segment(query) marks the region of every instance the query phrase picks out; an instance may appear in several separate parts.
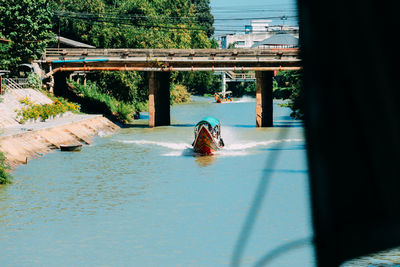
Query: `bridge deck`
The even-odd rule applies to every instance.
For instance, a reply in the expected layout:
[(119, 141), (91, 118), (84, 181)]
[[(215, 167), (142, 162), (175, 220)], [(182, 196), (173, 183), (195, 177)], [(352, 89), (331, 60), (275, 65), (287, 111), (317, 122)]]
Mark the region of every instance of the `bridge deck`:
[(176, 70), (180, 71), (209, 70), (252, 70), (299, 69), (301, 66), (301, 60), (299, 57), (298, 49), (192, 49), (86, 49), (76, 48), (56, 49), (47, 49), (41, 61), (45, 65), (62, 70), (131, 70), (156, 71), (171, 71)]

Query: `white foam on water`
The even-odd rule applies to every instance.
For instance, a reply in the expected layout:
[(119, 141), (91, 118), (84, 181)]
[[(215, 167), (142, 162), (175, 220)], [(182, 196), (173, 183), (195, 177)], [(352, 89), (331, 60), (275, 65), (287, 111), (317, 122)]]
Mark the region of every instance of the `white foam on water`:
[[(218, 156), (228, 156), (232, 157), (239, 156), (244, 156), (250, 154), (254, 148), (263, 147), (275, 144), (293, 142), (304, 142), (304, 139), (283, 139), (279, 140), (272, 140), (256, 142), (250, 142), (232, 143), (228, 144), (220, 150), (213, 153)], [(193, 151), (191, 144), (185, 143), (160, 142), (156, 141), (144, 140), (124, 140), (120, 142), (129, 144), (144, 145), (152, 145), (159, 146), (171, 149), (172, 151), (162, 154), (164, 156), (175, 156), (173, 157), (182, 156), (195, 156), (198, 154)]]
[(154, 145), (169, 148), (175, 150), (183, 150), (191, 147), (191, 145), (186, 143), (177, 143), (163, 142), (144, 140), (124, 140), (120, 142), (129, 144), (148, 145)]
[(231, 103), (243, 103), (256, 102), (256, 99), (253, 97), (247, 96), (243, 96), (243, 97), (237, 100), (235, 100)]
[(272, 140), (257, 142), (250, 142), (232, 143), (228, 144), (222, 149), (214, 153), (217, 155), (226, 156), (244, 156), (250, 154), (255, 148), (266, 147), (270, 145), (282, 143), (295, 142), (302, 142), (305, 140), (301, 139), (283, 139), (281, 140)]
[(228, 144), (224, 147), (224, 149), (231, 150), (244, 150), (262, 146), (268, 146), (274, 144), (284, 143), (289, 142), (300, 142), (305, 141), (302, 139), (283, 139), (279, 140), (272, 140), (257, 142), (238, 143), (234, 143)]

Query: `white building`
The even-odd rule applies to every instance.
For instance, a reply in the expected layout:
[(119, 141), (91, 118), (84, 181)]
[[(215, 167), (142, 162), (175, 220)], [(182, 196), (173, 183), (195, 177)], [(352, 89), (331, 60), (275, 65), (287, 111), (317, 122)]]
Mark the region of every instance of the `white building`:
[(266, 33), (259, 33), (233, 34), (225, 35), (220, 37), (221, 41), (221, 48), (225, 49), (231, 46), (233, 46), (236, 48), (249, 48), (253, 46), (255, 44), (273, 35), (271, 34), (273, 33), (264, 32)]
[(245, 33), (237, 34), (229, 34), (223, 35), (219, 37), (220, 48), (225, 49), (229, 47), (242, 48), (249, 48), (257, 46), (257, 44), (271, 37), (277, 33), (283, 31), (289, 33), (298, 38), (298, 27), (293, 26), (275, 25), (272, 26), (268, 24), (272, 21), (268, 20), (252, 20), (250, 24), (245, 26)]
[(273, 22), (271, 21), (273, 20), (252, 20), (250, 23), (250, 25), (245, 25), (245, 33), (247, 34), (251, 33), (266, 32), (268, 31), (269, 23)]

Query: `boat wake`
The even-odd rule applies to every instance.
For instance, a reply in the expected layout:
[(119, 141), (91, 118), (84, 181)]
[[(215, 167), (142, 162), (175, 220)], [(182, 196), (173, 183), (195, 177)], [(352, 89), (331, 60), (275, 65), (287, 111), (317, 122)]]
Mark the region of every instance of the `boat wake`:
[(187, 148), (191, 148), (191, 145), (186, 143), (180, 143), (162, 142), (145, 140), (125, 140), (120, 142), (129, 144), (146, 145), (152, 145), (159, 146), (175, 150), (183, 150)]
[(231, 103), (245, 103), (256, 102), (256, 99), (253, 97), (248, 96), (244, 96), (240, 98), (241, 99), (235, 100)]
[[(283, 139), (279, 140), (272, 140), (256, 142), (244, 142), (227, 144), (225, 147), (220, 150), (215, 152), (214, 154), (220, 156), (244, 156), (255, 152), (259, 148), (267, 147), (275, 144), (295, 142), (304, 142), (304, 139)], [(191, 144), (182, 142), (178, 143), (168, 142), (162, 142), (146, 140), (123, 140), (122, 143), (139, 145), (140, 146), (144, 145), (164, 147), (171, 150), (161, 155), (166, 156), (197, 156), (198, 154), (194, 152)]]

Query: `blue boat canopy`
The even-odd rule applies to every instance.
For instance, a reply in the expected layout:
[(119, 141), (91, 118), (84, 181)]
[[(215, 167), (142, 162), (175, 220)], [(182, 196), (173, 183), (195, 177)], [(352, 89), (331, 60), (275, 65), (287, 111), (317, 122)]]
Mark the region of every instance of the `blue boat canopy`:
[(206, 123), (210, 124), (212, 128), (213, 128), (221, 123), (219, 121), (217, 118), (213, 117), (209, 116), (211, 117), (206, 117), (204, 118), (199, 122), (196, 124), (198, 125)]

